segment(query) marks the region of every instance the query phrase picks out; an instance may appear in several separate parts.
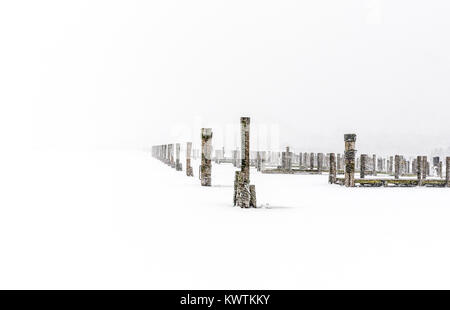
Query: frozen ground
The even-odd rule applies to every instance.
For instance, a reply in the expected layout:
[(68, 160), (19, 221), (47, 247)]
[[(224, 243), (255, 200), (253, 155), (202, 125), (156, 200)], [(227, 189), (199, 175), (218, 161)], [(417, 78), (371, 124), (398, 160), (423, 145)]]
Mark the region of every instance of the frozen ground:
[(264, 208), (245, 210), (231, 206), (233, 173), (232, 165), (213, 165), (213, 187), (200, 187), (197, 173), (198, 165), (194, 165), (195, 178), (189, 178), (142, 152), (36, 152), (4, 155), (0, 167), (0, 288), (73, 289), (367, 289), (450, 288), (450, 190), (439, 188), (348, 188), (327, 185), (327, 176), (301, 175), (264, 175), (252, 170), (251, 178), (256, 187), (258, 203)]

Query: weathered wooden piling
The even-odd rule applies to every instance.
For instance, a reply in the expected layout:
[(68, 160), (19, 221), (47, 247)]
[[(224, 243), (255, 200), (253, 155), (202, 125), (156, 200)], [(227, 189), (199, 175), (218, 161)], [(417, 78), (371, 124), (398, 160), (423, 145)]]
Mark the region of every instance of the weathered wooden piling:
[(321, 173), (323, 168), (323, 164), (324, 154), (322, 153), (318, 153), (317, 156), (317, 165), (318, 173)]
[(450, 187), (450, 157), (446, 157), (446, 187)]
[(432, 166), (433, 174), (437, 174), (435, 175), (439, 176), (439, 166), (440, 158), (438, 156), (434, 156), (432, 159)]
[(355, 171), (355, 156), (356, 152), (355, 147), (356, 138), (356, 134), (346, 134), (344, 135), (345, 147), (345, 152), (344, 156), (345, 160), (345, 176), (344, 183), (346, 187), (354, 187), (355, 185), (354, 173)]
[(330, 153), (329, 156), (329, 183), (332, 184), (336, 183), (336, 158), (335, 153)]
[(287, 171), (291, 171), (292, 169), (292, 151), (291, 153), (289, 147), (286, 147), (286, 151), (284, 152), (282, 152), (282, 169)]
[(192, 146), (192, 142), (187, 142), (186, 147), (186, 175), (189, 176), (193, 176), (193, 169), (191, 165), (191, 158)]
[(250, 188), (250, 196), (249, 207), (257, 208), (256, 192), (255, 185), (250, 185), (249, 190)]
[(395, 155), (395, 179), (399, 179), (400, 171), (400, 157), (399, 155)]
[(314, 161), (315, 157), (314, 153), (310, 153), (310, 169), (313, 170), (314, 168)]
[(182, 165), (180, 161), (180, 145), (178, 142), (176, 145), (176, 162), (175, 166), (177, 171), (182, 171)]
[(238, 167), (238, 152), (237, 150), (233, 150), (232, 153), (232, 159), (233, 165), (234, 167)]
[(375, 154), (373, 154), (372, 157), (372, 163), (373, 161), (372, 168), (372, 175), (375, 176), (377, 175), (377, 158)]
[(417, 165), (417, 172), (418, 186), (422, 186), (423, 184), (423, 160), (422, 156), (417, 156), (417, 161), (416, 159)]
[(250, 123), (250, 118), (248, 117), (241, 117), (241, 170), (244, 174), (245, 180), (249, 182), (250, 157), (249, 145)]
[(233, 206), (236, 206), (237, 204), (238, 186), (239, 186), (240, 178), (240, 171), (235, 171), (234, 189), (233, 204)]
[(341, 166), (342, 162), (341, 159), (341, 155), (339, 152), (337, 155), (337, 171), (343, 170), (342, 169), (342, 164)]
[(258, 150), (257, 155), (256, 164), (256, 168), (258, 172), (261, 171), (262, 161), (261, 151), (260, 153)]
[(303, 162), (303, 156), (301, 151), (299, 154), (299, 169), (302, 169), (303, 165), (302, 160)]
[(241, 163), (241, 171), (236, 172), (235, 179), (234, 205), (240, 206), (242, 208), (256, 207), (256, 195), (255, 186), (250, 184), (250, 157), (249, 159), (250, 151), (250, 117), (241, 117), (241, 154), (242, 158)]
[(422, 178), (425, 179), (426, 179), (429, 174), (428, 171), (429, 166), (427, 158), (427, 156), (422, 156), (423, 163), (422, 164)]
[(367, 162), (368, 156), (367, 154), (361, 154), (360, 159), (360, 178), (363, 179), (365, 178), (365, 174)]
[(212, 142), (212, 136), (213, 136), (211, 128), (201, 128), (201, 135), (202, 151), (201, 156), (200, 177), (202, 186), (211, 186), (211, 164)]

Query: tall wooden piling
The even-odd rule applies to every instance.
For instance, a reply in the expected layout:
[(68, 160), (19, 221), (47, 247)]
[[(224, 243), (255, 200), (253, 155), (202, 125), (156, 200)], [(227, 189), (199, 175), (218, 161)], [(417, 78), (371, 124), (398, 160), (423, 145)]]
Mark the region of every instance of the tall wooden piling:
[(332, 184), (336, 183), (336, 158), (335, 153), (330, 153), (329, 156), (329, 183)]
[(250, 128), (250, 118), (248, 117), (241, 117), (240, 121), (241, 125), (241, 170), (244, 174), (245, 181), (249, 182), (250, 156), (249, 146)]
[(250, 150), (250, 117), (241, 117), (241, 148), (242, 152), (241, 154), (242, 158), (241, 163), (241, 171), (237, 172), (235, 176), (235, 181), (234, 204), (243, 208), (256, 207), (256, 197), (255, 186), (250, 184), (250, 156), (249, 158)]
[(423, 160), (422, 156), (417, 156), (417, 161), (416, 159), (417, 164), (416, 169), (417, 167), (417, 173), (418, 185), (421, 186), (423, 185)]
[(324, 154), (322, 153), (318, 153), (317, 156), (317, 165), (318, 173), (321, 173), (323, 168), (323, 164)]
[(211, 164), (212, 142), (212, 128), (201, 128), (201, 136), (202, 148), (200, 172), (201, 186), (211, 186)]
[(427, 156), (422, 156), (423, 163), (422, 164), (422, 178), (425, 179), (426, 179), (429, 174), (428, 171), (429, 166), (427, 158)]
[(450, 157), (446, 157), (446, 187), (450, 187)]
[(389, 168), (388, 172), (391, 176), (393, 174), (393, 170), (394, 160), (393, 156), (390, 156), (389, 159)]
[(193, 176), (193, 169), (191, 165), (191, 158), (192, 146), (192, 142), (187, 142), (186, 147), (186, 175), (189, 176)]
[(282, 152), (282, 161), (281, 166), (283, 170), (290, 171), (292, 170), (292, 152), (290, 152), (290, 148), (288, 147), (286, 147), (286, 151), (284, 152)]
[(338, 171), (342, 170), (341, 159), (341, 155), (339, 152), (337, 155), (337, 171), (340, 172)]
[(377, 158), (375, 154), (373, 154), (372, 157), (372, 163), (373, 161), (372, 168), (372, 175), (375, 176), (377, 175)]
[(314, 168), (314, 160), (315, 158), (314, 153), (310, 153), (310, 169), (313, 170)]
[(400, 171), (400, 157), (399, 155), (395, 155), (395, 179), (399, 179)]
[(366, 154), (361, 154), (360, 159), (360, 178), (363, 179), (365, 178), (365, 174), (367, 163), (368, 155)]
[(345, 147), (345, 152), (344, 156), (345, 160), (345, 176), (344, 183), (346, 187), (354, 187), (355, 185), (354, 173), (355, 171), (355, 157), (356, 153), (355, 146), (356, 138), (356, 134), (346, 134), (344, 135)]
[(175, 166), (177, 171), (182, 171), (182, 165), (180, 161), (180, 145), (178, 142), (176, 145), (176, 161)]

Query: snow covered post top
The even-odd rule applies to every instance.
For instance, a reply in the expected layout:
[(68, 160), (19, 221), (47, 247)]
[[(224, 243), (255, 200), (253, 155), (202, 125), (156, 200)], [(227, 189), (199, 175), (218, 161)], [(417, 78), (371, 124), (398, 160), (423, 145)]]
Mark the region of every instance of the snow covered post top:
[(344, 156), (345, 160), (345, 176), (344, 183), (346, 187), (354, 187), (355, 185), (354, 177), (355, 165), (355, 157), (356, 149), (355, 151), (356, 134), (346, 134), (344, 135), (345, 147), (345, 152)]

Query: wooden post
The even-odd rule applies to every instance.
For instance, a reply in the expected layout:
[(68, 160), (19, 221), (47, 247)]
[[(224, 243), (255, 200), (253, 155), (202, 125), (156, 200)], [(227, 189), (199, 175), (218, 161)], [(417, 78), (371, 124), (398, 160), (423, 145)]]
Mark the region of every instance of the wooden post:
[(322, 153), (318, 153), (317, 156), (317, 165), (318, 173), (321, 173), (323, 168), (323, 162), (324, 154)]
[(372, 175), (375, 176), (377, 175), (377, 159), (375, 154), (373, 154), (372, 159), (373, 163), (372, 170)]
[(392, 156), (390, 156), (389, 159), (389, 168), (388, 172), (391, 176), (393, 172), (393, 162), (394, 160)]
[(256, 194), (255, 185), (251, 185), (249, 186), (250, 192), (250, 198), (249, 207), (257, 208)]
[(235, 206), (237, 205), (237, 201), (238, 189), (240, 178), (240, 171), (235, 171), (234, 191), (233, 204), (233, 206)]
[(395, 155), (395, 179), (399, 179), (400, 171), (400, 157), (399, 155)]
[(249, 156), (250, 152), (250, 118), (246, 117), (241, 117), (241, 148), (242, 152), (241, 171), (236, 172), (235, 178), (235, 182), (234, 203), (242, 208), (256, 207), (256, 194), (254, 185), (250, 185), (250, 160)]
[(450, 157), (446, 157), (446, 187), (450, 187)]
[(314, 153), (310, 153), (310, 169), (313, 170), (314, 168)]
[(337, 171), (340, 172), (338, 171), (342, 170), (341, 159), (341, 155), (339, 152), (337, 155)]
[(421, 186), (423, 185), (423, 166), (423, 160), (422, 156), (417, 156), (417, 173), (418, 185)]
[(286, 147), (286, 151), (284, 152), (282, 152), (282, 169), (287, 171), (291, 171), (292, 169), (292, 152), (290, 152), (290, 148), (288, 147)]
[(241, 123), (241, 170), (244, 174), (245, 181), (249, 183), (250, 156), (248, 155), (250, 154), (249, 147), (250, 124), (250, 118), (248, 117), (241, 117), (240, 121)]
[(354, 187), (355, 185), (354, 175), (355, 167), (355, 156), (356, 152), (355, 147), (356, 138), (356, 134), (346, 134), (344, 135), (345, 147), (345, 152), (344, 156), (345, 160), (345, 179), (344, 183), (346, 187)]
[(201, 167), (200, 171), (201, 185), (204, 186), (211, 186), (211, 163), (212, 141), (212, 128), (202, 128), (201, 131), (202, 150), (201, 157)]
[(422, 178), (425, 179), (427, 178), (428, 174), (428, 163), (427, 156), (422, 156), (423, 163), (422, 166)]
[(187, 142), (186, 147), (186, 175), (189, 176), (194, 176), (193, 173), (193, 169), (191, 165), (191, 158), (192, 146), (192, 142)]
[(177, 171), (182, 171), (182, 165), (180, 161), (180, 145), (178, 142), (176, 145), (176, 162), (175, 166)]
[(360, 178), (363, 179), (365, 178), (365, 174), (367, 162), (368, 156), (367, 154), (361, 154), (360, 159)]
[(439, 176), (439, 167), (440, 157), (438, 156), (436, 156), (432, 158), (432, 166), (433, 174), (437, 174), (435, 175)]
[(336, 181), (336, 160), (335, 153), (330, 153), (329, 156), (329, 177), (329, 182), (330, 184), (334, 184)]

